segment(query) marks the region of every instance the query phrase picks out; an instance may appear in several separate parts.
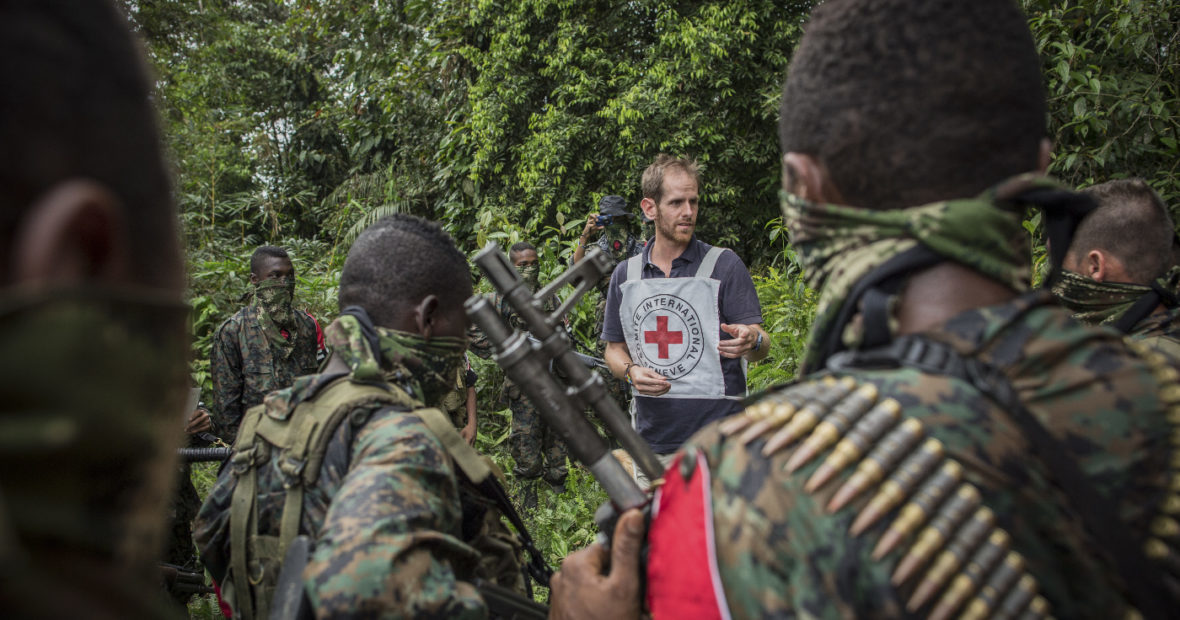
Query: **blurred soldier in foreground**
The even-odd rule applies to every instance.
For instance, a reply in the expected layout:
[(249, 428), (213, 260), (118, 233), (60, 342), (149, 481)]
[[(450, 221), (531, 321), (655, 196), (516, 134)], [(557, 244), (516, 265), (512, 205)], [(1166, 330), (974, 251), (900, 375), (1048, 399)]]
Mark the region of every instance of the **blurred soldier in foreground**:
[(58, 0), (0, 1), (0, 296), (0, 605), (3, 615), (16, 618), (149, 618), (167, 614), (156, 567), (179, 437), (186, 416), (187, 309), (182, 299), (183, 270), (173, 206), (143, 60), (123, 17), (109, 2), (69, 2)]
[(210, 367), (213, 381), (215, 433), (227, 442), (233, 443), (243, 414), (248, 409), (261, 403), (267, 393), (290, 386), (296, 377), (315, 373), (317, 369), (317, 324), (309, 314), (293, 307), (295, 287), (295, 270), (287, 251), (276, 246), (261, 246), (254, 251), (250, 263), (253, 302), (219, 325), (212, 347)]
[(1173, 222), (1161, 198), (1141, 179), (1109, 181), (1083, 190), (1099, 204), (1079, 226), (1064, 262), (1065, 271), (1052, 290), (1065, 307), (1074, 313), (1074, 317), (1088, 324), (1100, 324), (1110, 326), (1180, 361), (1180, 299), (1176, 296), (1180, 285), (1180, 269), (1173, 269), (1171, 253), (1175, 236)]
[[(1011, 1), (832, 0), (816, 9), (792, 60), (781, 105), (784, 216), (809, 282), (822, 293), (805, 360), (806, 378), (764, 395), (741, 414), (706, 427), (687, 443), (665, 474), (647, 537), (646, 604), (654, 617), (951, 617), (1126, 617), (1133, 608), (1152, 619), (1174, 614), (1179, 525), (1172, 516), (1180, 499), (1168, 484), (1180, 476), (1168, 436), (1180, 430), (1165, 417), (1166, 406), (1180, 405), (1178, 374), (1160, 354), (1133, 348), (1115, 333), (1079, 325), (1042, 290), (1030, 290), (1030, 238), (1021, 226), (1026, 207), (1041, 207), (1059, 267), (1073, 225), (1093, 204), (1041, 176), (1048, 162), (1041, 66), (1025, 18)], [(555, 617), (637, 617), (641, 609), (632, 559), (619, 562), (619, 574), (598, 574), (607, 552), (597, 545), (568, 558), (553, 584)], [(638, 523), (625, 519), (616, 534), (631, 549)]]
[(499, 509), (486, 491), (497, 472), (461, 438), (444, 412), (433, 408), (452, 387), (467, 346), (464, 301), (471, 293), (466, 259), (437, 224), (411, 216), (397, 215), (382, 219), (361, 234), (350, 250), (341, 275), (339, 298), (341, 316), (324, 330), (333, 352), (321, 374), (299, 377), (291, 387), (271, 394), (243, 418), (233, 456), (200, 511), (194, 536), (205, 564), (238, 618), (267, 618), (282, 560), (295, 535), (309, 535), (316, 545), (302, 579), (316, 617), (346, 616), (479, 618), (486, 616), (486, 605), (471, 583), (477, 578), (520, 591), (524, 588), (516, 539), (501, 522)]

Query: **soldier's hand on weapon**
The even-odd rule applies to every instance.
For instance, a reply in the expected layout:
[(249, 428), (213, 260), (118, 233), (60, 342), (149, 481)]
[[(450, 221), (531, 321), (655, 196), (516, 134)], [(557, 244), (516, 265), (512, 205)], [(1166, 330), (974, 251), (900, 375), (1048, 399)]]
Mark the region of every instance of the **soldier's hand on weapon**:
[(627, 374), (630, 378), (632, 384), (639, 393), (646, 396), (659, 396), (669, 391), (671, 386), (670, 382), (667, 378), (651, 369), (637, 365), (633, 365), (628, 368)]
[(193, 435), (204, 432), (210, 431), (212, 427), (212, 422), (207, 410), (203, 407), (198, 407), (193, 410), (187, 423), (185, 431), (188, 435)]
[[(639, 592), (639, 558), (644, 531), (643, 514), (638, 510), (629, 510), (618, 519), (610, 552), (597, 542), (568, 556), (563, 562), (560, 571), (551, 579), (550, 618), (579, 620), (596, 618), (613, 619), (639, 618), (641, 611)], [(610, 563), (610, 573), (603, 575), (608, 558)]]

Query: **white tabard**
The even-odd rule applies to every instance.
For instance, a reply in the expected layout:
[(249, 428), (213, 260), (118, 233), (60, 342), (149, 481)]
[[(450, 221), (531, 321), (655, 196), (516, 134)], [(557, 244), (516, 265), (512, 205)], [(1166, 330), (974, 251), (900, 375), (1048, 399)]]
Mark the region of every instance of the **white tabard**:
[(628, 259), (626, 280), (620, 285), (621, 296), (619, 310), (625, 340), (633, 362), (662, 374), (670, 380), (671, 388), (662, 398), (721, 398), (725, 396), (724, 378), (718, 351), (720, 318), (718, 303), (720, 282), (710, 277), (723, 248), (713, 247), (706, 254), (693, 277), (660, 278), (642, 279), (643, 253)]

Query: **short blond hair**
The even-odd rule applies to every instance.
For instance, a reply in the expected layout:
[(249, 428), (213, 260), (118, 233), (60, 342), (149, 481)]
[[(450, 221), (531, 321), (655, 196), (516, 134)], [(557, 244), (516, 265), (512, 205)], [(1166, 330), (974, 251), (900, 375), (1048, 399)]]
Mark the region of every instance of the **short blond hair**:
[(644, 198), (651, 199), (658, 205), (662, 197), (662, 184), (666, 172), (671, 169), (679, 169), (686, 173), (699, 185), (699, 166), (695, 159), (688, 157), (675, 157), (661, 152), (653, 163), (647, 167), (643, 173), (641, 181), (641, 187)]

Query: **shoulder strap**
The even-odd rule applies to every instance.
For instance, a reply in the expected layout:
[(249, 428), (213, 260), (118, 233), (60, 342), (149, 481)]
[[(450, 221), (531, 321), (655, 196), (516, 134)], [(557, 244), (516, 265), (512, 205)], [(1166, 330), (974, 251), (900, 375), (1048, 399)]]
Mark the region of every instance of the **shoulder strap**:
[(1140, 297), (1114, 324), (1114, 328), (1125, 334), (1129, 334), (1139, 322), (1151, 315), (1157, 306), (1161, 304), (1168, 308), (1175, 308), (1180, 302), (1174, 293), (1166, 289), (1156, 280), (1151, 283), (1152, 290)]
[(440, 410), (435, 408), (412, 409), (411, 414), (418, 416), (442, 444), (455, 463), (472, 482), (478, 485), (491, 475), (492, 471), (485, 459), (460, 436), (446, 415)]
[(699, 265), (695, 275), (701, 278), (708, 278), (712, 277), (716, 264), (721, 255), (727, 250), (721, 247), (713, 246), (707, 252)]
[(443, 444), (448, 453), (462, 472), (481, 492), (484, 496), (494, 501), (501, 512), (515, 527), (525, 550), (529, 552), (530, 560), (527, 566), (530, 575), (541, 584), (548, 588), (552, 571), (537, 548), (523, 521), (508, 497), (498, 477), (494, 475), (489, 460), (469, 445), (458, 433), (450, 421), (441, 410), (434, 408), (413, 409), (412, 414), (418, 416), (431, 431)]
[(626, 281), (637, 281), (642, 279), (642, 272), (644, 264), (643, 253), (641, 252), (627, 260), (626, 275)]
[[(1021, 402), (1014, 387), (1001, 369), (977, 358), (963, 356), (953, 346), (916, 335), (899, 338), (886, 347), (869, 352), (865, 357), (875, 367), (880, 368), (890, 360), (932, 374), (955, 377), (970, 384), (1010, 414), (1032, 444), (1033, 452), (1045, 463), (1092, 538), (1099, 543), (1100, 549), (1111, 559), (1122, 577), (1131, 600), (1145, 618), (1166, 618), (1165, 588), (1143, 552), (1145, 540), (1136, 541), (1114, 512), (1112, 503), (1104, 498), (1092, 485), (1068, 450)], [(858, 367), (857, 354), (847, 355), (841, 354), (830, 359), (829, 369)]]
[[(865, 277), (858, 281), (840, 309), (834, 322), (825, 334), (821, 343), (819, 364), (844, 348), (842, 337), (845, 327), (862, 308), (866, 310), (864, 348), (883, 345), (889, 341), (888, 322), (888, 309), (887, 298), (897, 291), (910, 273), (946, 260), (928, 248), (920, 244), (893, 257)], [(879, 292), (869, 294), (874, 288)], [(866, 294), (865, 304), (861, 303)]]

